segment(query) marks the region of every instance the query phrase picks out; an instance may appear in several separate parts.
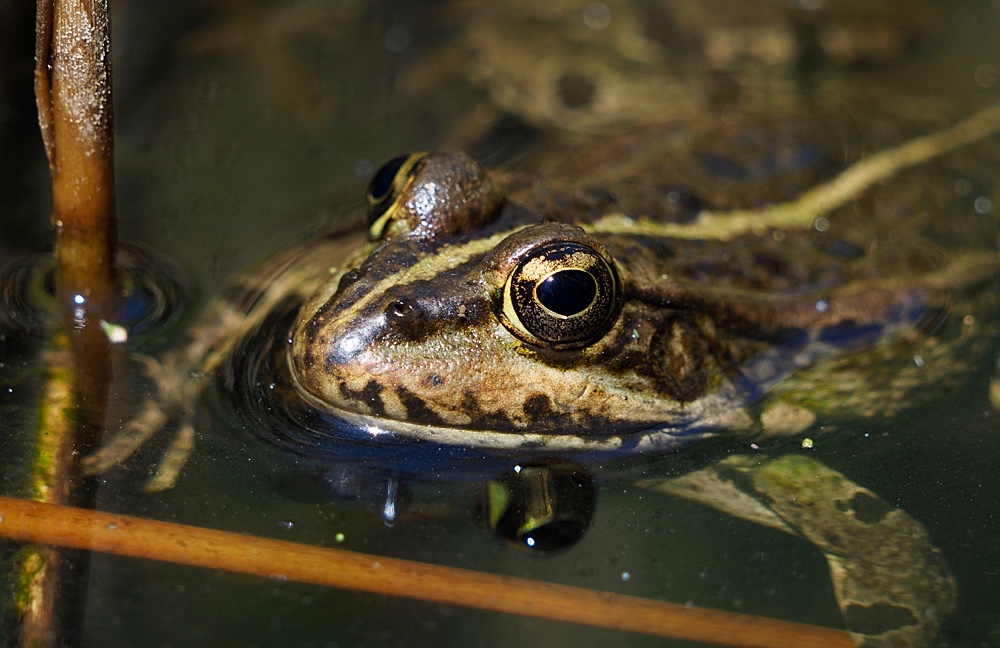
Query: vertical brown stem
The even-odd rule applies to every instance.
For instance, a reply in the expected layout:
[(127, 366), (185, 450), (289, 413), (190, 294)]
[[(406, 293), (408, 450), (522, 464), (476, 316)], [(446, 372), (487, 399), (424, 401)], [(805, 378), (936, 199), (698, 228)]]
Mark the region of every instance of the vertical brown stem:
[(109, 321), (113, 318), (119, 294), (115, 273), (114, 257), (117, 234), (114, 185), (110, 33), (107, 0), (54, 0), (49, 63), (51, 67), (52, 169), (53, 220), (57, 235), (56, 253), (58, 262), (57, 295), (69, 318), (71, 341), (78, 378), (77, 401), (85, 420), (96, 429), (102, 424), (108, 379), (107, 359), (108, 343), (100, 327), (101, 320)]
[[(90, 452), (103, 425), (110, 377), (109, 344), (100, 323), (114, 320), (120, 294), (114, 261), (117, 233), (114, 186), (110, 32), (108, 0), (37, 0), (35, 90), (41, 131), (52, 176), (52, 220), (56, 230), (56, 296), (65, 314), (67, 336), (56, 336), (48, 362), (48, 371), (32, 489), (40, 501), (63, 504), (87, 498), (86, 489), (74, 488), (72, 455)], [(59, 620), (66, 617), (66, 601), (65, 556), (52, 547), (30, 547), (25, 549), (21, 570), (21, 645), (31, 647), (57, 645), (64, 639)], [(70, 390), (77, 417), (66, 416)], [(67, 366), (73, 366), (72, 379), (65, 376)], [(73, 361), (64, 358), (70, 350)]]

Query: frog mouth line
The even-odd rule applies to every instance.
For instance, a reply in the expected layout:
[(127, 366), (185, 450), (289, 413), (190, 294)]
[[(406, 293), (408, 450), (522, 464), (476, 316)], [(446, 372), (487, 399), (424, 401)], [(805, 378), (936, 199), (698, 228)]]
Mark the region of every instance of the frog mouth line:
[[(332, 437), (346, 434), (356, 441), (380, 443), (390, 440), (426, 441), (435, 445), (486, 451), (536, 451), (551, 455), (571, 454), (577, 456), (589, 453), (606, 454), (623, 452), (668, 452), (715, 436), (726, 428), (725, 421), (701, 421), (697, 424), (680, 427), (670, 424), (649, 427), (629, 432), (616, 432), (604, 434), (589, 434), (566, 432), (526, 432), (472, 429), (385, 419), (340, 409), (332, 412), (329, 403), (319, 404), (314, 402), (309, 405), (323, 407), (325, 424), (334, 423), (322, 431), (322, 435)], [(303, 395), (307, 401), (314, 401), (314, 397)]]
[(725, 411), (709, 416), (699, 416), (696, 421), (666, 422), (624, 431), (601, 433), (590, 428), (573, 431), (532, 432), (512, 430), (478, 429), (438, 424), (418, 423), (353, 412), (345, 409), (332, 407), (296, 385), (297, 393), (307, 405), (337, 423), (327, 435), (346, 434), (360, 441), (379, 442), (387, 440), (417, 440), (444, 446), (461, 446), (472, 449), (500, 451), (505, 450), (529, 450), (553, 454), (611, 453), (623, 451), (646, 452), (668, 452), (714, 436), (724, 431), (747, 426), (749, 422), (741, 409)]

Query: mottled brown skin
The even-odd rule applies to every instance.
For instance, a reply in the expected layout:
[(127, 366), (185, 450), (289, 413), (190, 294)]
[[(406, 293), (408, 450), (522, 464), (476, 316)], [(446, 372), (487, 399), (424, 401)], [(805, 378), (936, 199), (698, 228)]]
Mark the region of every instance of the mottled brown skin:
[[(663, 234), (662, 226), (684, 224), (703, 210), (760, 207), (794, 197), (805, 188), (833, 177), (843, 166), (842, 138), (830, 129), (814, 132), (790, 120), (763, 120), (736, 127), (662, 128), (607, 143), (604, 167), (598, 165), (592, 148), (562, 152), (533, 163), (539, 172), (563, 170), (571, 179), (514, 172), (487, 174), (461, 153), (421, 154), (420, 165), (409, 172), (381, 218), (390, 220), (341, 279), (318, 291), (303, 308), (292, 336), (291, 363), (303, 399), (361, 423), (437, 439), (445, 428), (464, 443), (516, 447), (526, 436), (552, 448), (583, 443), (619, 443), (620, 435), (648, 432), (645, 444), (668, 446), (689, 429), (743, 428), (750, 423), (742, 409), (791, 374), (819, 361), (893, 339), (919, 339), (922, 327), (963, 281), (930, 262), (913, 264), (922, 251), (883, 253), (879, 241), (894, 235), (893, 228), (924, 208), (925, 189), (908, 178), (869, 190), (850, 205), (826, 214), (822, 233), (815, 228), (691, 239)], [(507, 279), (533, 250), (560, 243), (586, 246), (611, 268), (617, 282), (606, 323), (583, 339), (566, 342), (539, 339), (519, 325), (512, 309)], [(448, 203), (448, 209), (415, 219), (413, 195), (457, 177), (472, 200)], [(635, 219), (626, 231), (603, 229), (603, 217), (616, 212)], [(865, 201), (893, 203), (894, 209), (865, 212)]]

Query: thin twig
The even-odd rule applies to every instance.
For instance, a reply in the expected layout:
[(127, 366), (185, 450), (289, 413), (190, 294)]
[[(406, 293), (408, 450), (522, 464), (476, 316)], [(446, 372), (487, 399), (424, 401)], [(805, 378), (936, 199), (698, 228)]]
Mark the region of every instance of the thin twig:
[(599, 627), (741, 648), (853, 648), (854, 643), (845, 631), (747, 615), (693, 607), (587, 589), (321, 547), (126, 516), (0, 497), (0, 537), (260, 576), (273, 579), (294, 581)]

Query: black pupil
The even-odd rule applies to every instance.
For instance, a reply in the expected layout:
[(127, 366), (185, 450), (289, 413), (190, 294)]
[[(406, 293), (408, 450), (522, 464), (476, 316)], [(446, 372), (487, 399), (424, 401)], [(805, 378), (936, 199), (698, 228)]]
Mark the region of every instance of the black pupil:
[(536, 295), (539, 302), (547, 309), (560, 315), (567, 317), (582, 313), (592, 304), (597, 294), (597, 284), (595, 280), (588, 272), (577, 269), (567, 269), (556, 272), (542, 280), (536, 287)]
[(368, 187), (368, 197), (374, 200), (380, 200), (385, 197), (392, 187), (393, 182), (398, 172), (409, 156), (402, 155), (391, 160), (381, 167), (374, 175)]

